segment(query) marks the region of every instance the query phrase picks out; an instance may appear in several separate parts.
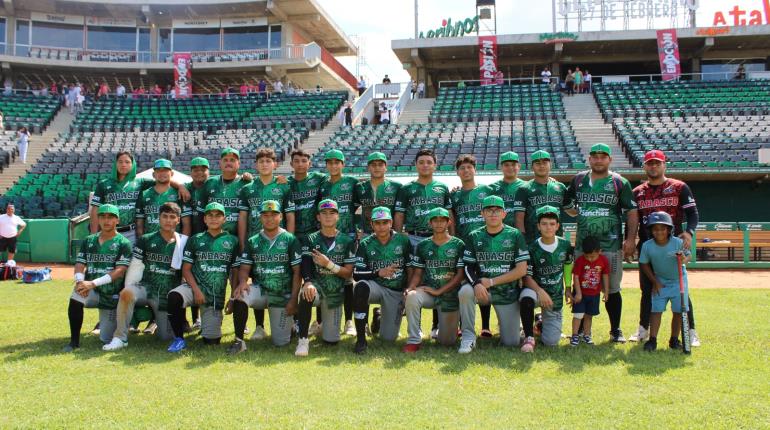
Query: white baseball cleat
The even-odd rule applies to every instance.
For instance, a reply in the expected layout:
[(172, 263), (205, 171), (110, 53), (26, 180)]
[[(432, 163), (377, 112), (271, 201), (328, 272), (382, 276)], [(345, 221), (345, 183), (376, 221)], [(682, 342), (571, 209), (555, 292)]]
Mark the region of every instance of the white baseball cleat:
[(354, 336), (358, 335), (356, 329), (352, 320), (348, 320), (345, 322), (344, 333), (345, 335)]
[(261, 326), (257, 326), (254, 331), (250, 338), (252, 340), (261, 340), (266, 339), (267, 335), (263, 327)]
[(124, 348), (128, 346), (128, 342), (127, 341), (125, 342), (120, 339), (116, 337), (113, 337), (112, 341), (109, 343), (104, 345), (102, 349), (105, 351), (113, 351), (118, 350)]
[(458, 353), (462, 354), (466, 354), (471, 352), (475, 347), (475, 341), (469, 340), (463, 340), (458, 350)]
[(697, 347), (701, 346), (701, 343), (699, 338), (695, 329), (691, 329), (690, 332), (690, 343), (692, 347)]
[(634, 334), (629, 337), (629, 341), (634, 342), (640, 342), (645, 341), (649, 337), (649, 333), (647, 329), (643, 326), (639, 326), (637, 330)]
[(295, 356), (298, 356), (303, 357), (308, 356), (309, 352), (309, 339), (307, 338), (299, 338), (297, 346), (295, 352)]

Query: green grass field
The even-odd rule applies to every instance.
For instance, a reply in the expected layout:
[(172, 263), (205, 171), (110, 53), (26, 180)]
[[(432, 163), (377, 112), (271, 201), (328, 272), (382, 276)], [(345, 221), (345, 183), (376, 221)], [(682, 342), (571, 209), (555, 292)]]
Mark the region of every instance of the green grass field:
[[(531, 355), (496, 346), (496, 339), (480, 342), (478, 349), (468, 356), (428, 343), (417, 355), (407, 356), (399, 351), (405, 340), (406, 323), (397, 345), (371, 341), (368, 356), (354, 356), (350, 337), (334, 348), (311, 342), (311, 356), (305, 359), (294, 358), (294, 346), (277, 350), (266, 341), (248, 344), (250, 350), (236, 357), (225, 356), (225, 346), (206, 347), (196, 340), (182, 356), (166, 353), (166, 345), (148, 336), (133, 335), (129, 348), (116, 353), (103, 353), (97, 337), (83, 334), (82, 349), (66, 356), (58, 352), (68, 341), (66, 305), (71, 283), (58, 281), (32, 285), (0, 282), (0, 428), (200, 428), (205, 427), (332, 428), (632, 428), (770, 428), (770, 330), (768, 290), (694, 290), (697, 324), (703, 343), (690, 357), (664, 348), (653, 354), (643, 352), (639, 344), (608, 345), (605, 309), (595, 322), (596, 346), (571, 347), (564, 342), (556, 349), (539, 348)], [(637, 323), (639, 291), (629, 290), (624, 293), (624, 328), (628, 336)], [(85, 330), (96, 322), (96, 310), (86, 310)], [(232, 341), (232, 319), (225, 321), (225, 342)], [(670, 315), (665, 316), (661, 339), (667, 339)], [(424, 312), (424, 333), (429, 330), (430, 316)]]

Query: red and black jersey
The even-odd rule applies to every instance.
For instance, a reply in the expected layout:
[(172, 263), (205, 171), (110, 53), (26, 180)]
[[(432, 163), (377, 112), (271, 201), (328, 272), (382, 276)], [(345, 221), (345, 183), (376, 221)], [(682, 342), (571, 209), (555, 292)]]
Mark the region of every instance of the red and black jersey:
[(640, 220), (639, 238), (641, 243), (651, 238), (647, 226), (647, 219), (652, 212), (663, 211), (669, 214), (672, 218), (676, 236), (682, 233), (682, 222), (688, 221), (688, 229), (694, 229), (696, 225), (692, 225), (692, 217), (688, 214), (695, 213), (694, 223), (697, 224), (696, 202), (690, 189), (683, 181), (667, 178), (662, 185), (650, 185), (649, 182), (645, 182), (634, 188), (633, 192), (638, 205)]

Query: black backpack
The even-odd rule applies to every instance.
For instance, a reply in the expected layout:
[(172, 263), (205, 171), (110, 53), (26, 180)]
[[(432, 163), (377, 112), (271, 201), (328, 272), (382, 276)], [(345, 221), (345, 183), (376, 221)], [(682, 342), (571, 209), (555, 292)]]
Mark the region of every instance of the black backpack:
[(9, 266), (4, 263), (0, 263), (0, 281), (12, 280), (16, 280), (20, 279), (19, 273), (24, 269), (16, 266)]

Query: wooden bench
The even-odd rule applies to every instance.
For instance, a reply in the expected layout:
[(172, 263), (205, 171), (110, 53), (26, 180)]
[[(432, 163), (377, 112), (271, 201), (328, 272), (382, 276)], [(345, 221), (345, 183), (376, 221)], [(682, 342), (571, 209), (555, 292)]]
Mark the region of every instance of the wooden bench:
[[(700, 231), (696, 232), (696, 249), (727, 249), (727, 254), (728, 260), (735, 260), (735, 249), (745, 249), (744, 230), (736, 230), (734, 231)], [(748, 249), (753, 251), (754, 261), (762, 261), (762, 248), (770, 248), (770, 231), (748, 231)], [(710, 239), (710, 242), (703, 242), (704, 237)]]

